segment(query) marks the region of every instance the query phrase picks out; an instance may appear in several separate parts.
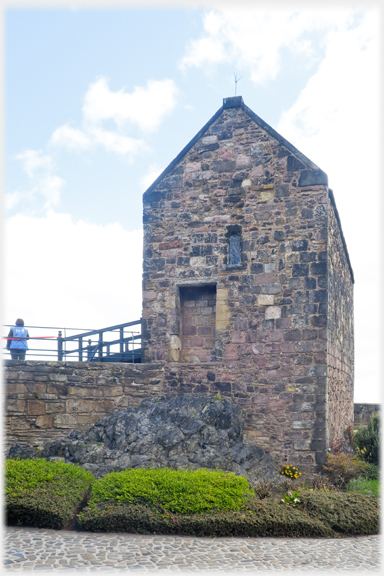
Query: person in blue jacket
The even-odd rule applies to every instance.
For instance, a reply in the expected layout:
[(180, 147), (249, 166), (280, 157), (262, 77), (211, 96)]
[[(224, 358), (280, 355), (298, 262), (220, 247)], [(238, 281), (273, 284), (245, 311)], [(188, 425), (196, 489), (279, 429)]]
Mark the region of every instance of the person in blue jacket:
[(15, 323), (16, 325), (10, 329), (7, 342), (7, 347), (10, 351), (12, 360), (25, 360), (26, 351), (28, 348), (27, 340), (29, 337), (28, 329), (24, 328), (24, 321), (21, 319), (17, 319)]

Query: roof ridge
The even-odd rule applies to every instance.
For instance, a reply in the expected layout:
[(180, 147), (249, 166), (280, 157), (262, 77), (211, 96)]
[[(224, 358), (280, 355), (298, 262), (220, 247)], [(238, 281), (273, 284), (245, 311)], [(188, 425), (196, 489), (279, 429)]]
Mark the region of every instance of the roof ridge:
[(284, 138), (269, 125), (251, 110), (244, 102), (242, 96), (236, 96), (223, 99), (223, 105), (217, 111), (180, 152), (168, 165), (150, 186), (145, 190), (144, 194), (150, 193), (159, 183), (185, 155), (221, 114), (225, 109), (234, 108), (240, 108), (250, 116), (256, 123), (307, 165), (309, 169), (323, 174), (327, 178), (326, 174), (315, 164), (288, 141)]

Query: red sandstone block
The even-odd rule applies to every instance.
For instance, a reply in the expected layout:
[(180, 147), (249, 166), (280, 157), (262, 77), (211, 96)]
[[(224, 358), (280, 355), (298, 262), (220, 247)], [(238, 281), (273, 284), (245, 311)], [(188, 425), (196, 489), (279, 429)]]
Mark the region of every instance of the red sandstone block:
[(182, 318), (183, 326), (194, 326), (194, 318), (191, 314), (191, 316), (187, 315), (183, 315)]
[(234, 343), (245, 343), (246, 339), (246, 333), (244, 332), (234, 332), (232, 335), (231, 342)]
[(238, 358), (237, 347), (235, 344), (230, 344), (226, 346), (225, 347), (225, 357), (229, 359), (232, 358)]
[(260, 368), (264, 368), (266, 366), (267, 362), (267, 358), (261, 355), (257, 355), (253, 357), (253, 360), (254, 364)]
[(180, 240), (176, 240), (178, 241), (168, 242), (164, 242), (159, 244), (159, 249), (162, 250), (169, 250), (175, 248), (182, 248), (183, 246), (183, 242)]
[(284, 353), (291, 353), (295, 352), (295, 343), (293, 342), (282, 342), (281, 345), (281, 352)]
[(261, 273), (253, 276), (254, 280), (254, 284), (257, 285), (273, 284), (277, 282), (277, 274), (275, 273)]
[(211, 357), (211, 351), (200, 348), (196, 348), (194, 349), (193, 350), (193, 355), (197, 356), (199, 358), (200, 362), (206, 362), (210, 361)]
[(283, 339), (283, 332), (280, 330), (271, 330), (270, 333), (270, 338), (269, 336), (270, 341), (274, 342), (279, 341)]
[(190, 340), (190, 345), (192, 348), (195, 347), (202, 347), (204, 344), (205, 343), (203, 338), (193, 337), (191, 337)]
[(195, 326), (183, 326), (183, 335), (190, 336), (195, 336), (197, 332)]

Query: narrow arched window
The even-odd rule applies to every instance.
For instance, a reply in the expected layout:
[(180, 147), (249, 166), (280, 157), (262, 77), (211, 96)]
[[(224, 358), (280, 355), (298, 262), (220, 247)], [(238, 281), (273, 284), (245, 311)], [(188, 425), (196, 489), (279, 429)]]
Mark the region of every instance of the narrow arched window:
[(228, 257), (229, 265), (233, 265), (240, 264), (241, 260), (241, 239), (239, 234), (232, 234), (229, 236), (229, 240)]

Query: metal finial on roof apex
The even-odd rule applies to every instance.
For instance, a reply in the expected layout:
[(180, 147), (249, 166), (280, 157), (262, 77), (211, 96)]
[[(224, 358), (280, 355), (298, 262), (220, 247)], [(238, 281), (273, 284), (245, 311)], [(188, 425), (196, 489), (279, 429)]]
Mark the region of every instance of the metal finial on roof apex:
[(232, 108), (241, 107), (244, 102), (242, 96), (235, 96), (233, 97), (223, 98), (223, 108)]

